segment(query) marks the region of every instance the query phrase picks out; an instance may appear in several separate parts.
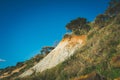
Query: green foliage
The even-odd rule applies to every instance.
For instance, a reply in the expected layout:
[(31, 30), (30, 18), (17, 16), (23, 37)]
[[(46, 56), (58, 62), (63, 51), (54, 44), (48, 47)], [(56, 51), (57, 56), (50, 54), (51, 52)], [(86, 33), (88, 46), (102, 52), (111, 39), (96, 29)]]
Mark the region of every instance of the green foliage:
[(108, 79), (106, 80), (112, 80), (119, 77), (120, 72), (120, 68), (116, 68), (110, 67), (110, 64), (109, 66), (108, 61), (104, 62), (103, 62), (95, 66), (93, 66), (86, 68), (84, 72), (81, 74), (85, 74), (84, 75), (89, 73), (93, 71), (95, 71), (104, 76)]
[(114, 17), (115, 16), (119, 14), (120, 12), (120, 0), (110, 0), (108, 9), (107, 9), (105, 13), (109, 15)]
[[(42, 59), (52, 50), (54, 49), (54, 47), (46, 46), (47, 47), (43, 47), (41, 51), (41, 54), (38, 54), (30, 59), (24, 62), (19, 62), (15, 65), (17, 66), (6, 67), (8, 68), (2, 69), (1, 68), (0, 75), (0, 76), (4, 73), (8, 73), (10, 76), (3, 78), (5, 80), (12, 79), (12, 78), (17, 76), (24, 72), (25, 71), (32, 67)], [(26, 66), (23, 68), (18, 72), (11, 74), (13, 70), (17, 69), (23, 67), (21, 66)], [(34, 78), (33, 75), (32, 77)], [(27, 79), (28, 80), (31, 78)], [(33, 80), (35, 79), (30, 79)], [(35, 80), (37, 80), (36, 78)], [(25, 80), (26, 80), (26, 79), (25, 78)], [(38, 78), (38, 80), (39, 80), (39, 79)]]
[(41, 49), (41, 54), (47, 54), (51, 52), (51, 51), (55, 48), (50, 46), (46, 46)]
[(101, 14), (97, 16), (95, 20), (95, 24), (101, 28), (108, 25), (110, 23), (111, 19), (111, 17), (105, 14)]
[[(72, 56), (68, 59), (62, 63), (51, 69), (45, 71), (39, 74), (36, 78), (39, 78), (43, 80), (48, 80), (46, 79), (53, 80), (68, 80), (77, 76), (78, 76), (89, 73), (93, 71), (95, 71), (107, 78), (110, 80), (119, 77), (119, 71), (120, 69), (111, 67), (110, 62), (109, 62), (112, 56), (115, 55), (116, 55), (117, 51), (116, 48), (119, 43), (119, 26), (118, 26), (114, 24), (112, 25), (107, 26), (104, 28), (99, 30), (97, 29), (91, 29), (93, 30), (88, 33), (90, 37), (90, 38), (87, 44), (79, 50), (74, 53), (76, 54)], [(93, 62), (90, 63), (90, 60), (93, 59)], [(70, 37), (68, 34), (66, 37)]]
[(72, 32), (78, 35), (80, 34), (84, 34), (80, 32), (82, 31), (86, 32), (84, 31), (88, 32), (90, 29), (90, 25), (89, 27), (88, 22), (86, 18), (78, 18), (74, 20), (73, 20), (69, 23), (66, 25), (66, 28), (71, 31), (74, 31)]
[[(108, 79), (109, 80), (113, 80), (115, 78), (119, 77), (120, 72), (120, 68), (116, 68), (112, 67), (110, 63), (111, 59), (114, 55), (119, 54), (119, 49), (118, 49), (120, 42), (120, 36), (119, 38), (120, 30), (120, 26), (113, 21), (113, 23), (101, 29), (92, 29), (87, 33), (88, 39), (86, 45), (85, 45), (81, 48), (75, 51), (73, 56), (70, 57), (70, 58), (63, 62), (59, 64), (55, 67), (51, 69), (46, 70), (41, 73), (34, 74), (31, 76), (25, 78), (19, 79), (17, 80), (70, 80), (72, 78), (77, 77), (83, 75), (85, 75), (92, 72), (93, 71), (95, 71), (101, 75), (102, 75)], [(63, 36), (68, 38), (72, 37), (68, 34), (69, 35)], [(32, 61), (35, 58), (31, 58), (33, 59), (31, 61), (27, 63), (28, 64), (32, 63)], [(40, 58), (40, 57), (41, 56), (37, 57)]]
[(24, 64), (24, 62), (19, 62), (15, 65), (18, 67), (22, 67)]
[(98, 32), (96, 29), (91, 29), (87, 36), (88, 41), (89, 39), (93, 38), (94, 35), (99, 33)]
[[(29, 60), (28, 60), (24, 62), (19, 62), (15, 65), (17, 66), (6, 67), (8, 68), (3, 69), (0, 71), (0, 75), (4, 74), (2, 73), (6, 73), (10, 74), (10, 76), (4, 78), (1, 80), (15, 80), (13, 78), (20, 75), (22, 73), (28, 69), (34, 66), (36, 62), (37, 64), (41, 59), (45, 57), (47, 55), (41, 54), (37, 54), (37, 55)], [(23, 66), (26, 65), (25, 67), (18, 72), (16, 72), (11, 75), (11, 74), (13, 70), (17, 69)], [(29, 80), (28, 78), (27, 80)], [(19, 79), (18, 78), (18, 80), (19, 80)], [(25, 80), (26, 80), (26, 79), (25, 78)]]
[(98, 15), (95, 20), (95, 26), (99, 26), (97, 27), (101, 28), (105, 26), (106, 26), (111, 23), (114, 19), (115, 18), (119, 19), (119, 20), (116, 21), (116, 23), (120, 23), (120, 21), (119, 17), (118, 16), (120, 13), (120, 0), (110, 0), (109, 5), (106, 11), (104, 12), (106, 13), (100, 14)]
[(71, 35), (70, 34), (66, 34), (62, 37), (65, 38), (71, 38)]
[(115, 23), (118, 24), (120, 24), (120, 14), (118, 14), (115, 19)]
[(74, 20), (73, 20), (69, 23), (66, 25), (66, 27), (68, 30), (72, 30), (82, 28), (82, 26), (84, 26), (87, 22), (88, 21), (84, 18), (78, 18)]
[[(71, 78), (78, 77), (82, 75), (85, 75), (94, 71), (104, 76), (108, 80), (112, 80), (120, 76), (120, 68), (113, 67), (110, 62), (113, 56), (120, 54), (120, 32), (120, 15), (117, 15), (117, 13), (119, 12), (119, 8), (118, 10), (120, 0), (111, 0), (111, 4), (106, 12), (106, 14), (102, 14), (97, 16), (95, 22), (96, 25), (100, 27), (105, 26), (105, 27), (100, 29), (96, 28), (92, 28), (90, 31), (90, 28), (88, 24), (88, 21), (84, 18), (79, 18), (70, 22), (66, 26), (67, 29), (73, 31), (73, 33), (79, 35), (87, 33), (87, 39), (88, 37), (86, 44), (81, 48), (75, 51), (73, 56), (72, 56), (63, 62), (59, 64), (51, 69), (46, 70), (40, 73), (34, 73), (33, 75), (23, 78), (18, 78), (15, 80), (71, 80)], [(9, 77), (3, 79), (3, 80), (7, 80), (12, 79), (12, 78), (17, 76), (24, 71), (33, 66), (35, 62), (39, 62), (45, 56), (44, 54), (48, 53), (53, 49), (55, 48), (51, 47), (43, 47), (41, 53), (44, 53), (36, 56), (25, 62), (27, 65), (25, 68), (20, 71), (20, 73), (16, 73), (13, 75)], [(1, 73), (14, 70), (15, 67), (9, 67), (5, 69), (7, 70), (0, 70), (0, 74)], [(71, 38), (70, 34), (67, 34), (63, 37), (66, 38)], [(17, 66), (21, 66), (24, 64), (22, 63), (18, 63)], [(113, 19), (113, 15), (116, 15), (118, 16)], [(117, 11), (113, 12), (115, 8), (115, 10)], [(89, 22), (89, 24), (93, 26), (93, 24), (90, 24)], [(118, 1), (117, 3), (115, 2)], [(112, 15), (112, 20), (111, 18)]]
[(15, 69), (17, 68), (13, 66), (9, 67), (5, 67), (7, 68), (1, 70), (0, 75), (2, 75), (2, 73), (6, 73), (6, 72), (10, 73)]

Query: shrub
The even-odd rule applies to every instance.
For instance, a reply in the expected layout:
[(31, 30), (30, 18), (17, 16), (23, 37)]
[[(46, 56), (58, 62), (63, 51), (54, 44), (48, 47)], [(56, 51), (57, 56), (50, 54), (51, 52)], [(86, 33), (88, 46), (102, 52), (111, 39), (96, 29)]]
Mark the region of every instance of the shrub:
[(117, 56), (112, 57), (111, 61), (111, 65), (114, 67), (119, 67), (120, 69), (120, 55), (115, 55)]
[(75, 32), (73, 33), (78, 35), (80, 34), (84, 34), (81, 32), (84, 31), (88, 32), (90, 29), (90, 25), (89, 27), (88, 22), (86, 18), (78, 18), (74, 20), (73, 20), (69, 23), (66, 25), (66, 28), (69, 30)]

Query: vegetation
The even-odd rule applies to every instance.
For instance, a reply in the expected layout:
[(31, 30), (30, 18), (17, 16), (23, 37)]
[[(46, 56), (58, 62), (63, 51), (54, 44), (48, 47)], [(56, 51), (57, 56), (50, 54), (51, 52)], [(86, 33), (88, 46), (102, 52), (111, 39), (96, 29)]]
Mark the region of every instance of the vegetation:
[[(19, 62), (15, 65), (17, 66), (6, 67), (8, 68), (2, 69), (0, 71), (0, 76), (6, 76), (6, 77), (2, 79), (4, 80), (9, 80), (14, 78), (15, 77), (19, 75), (25, 71), (32, 67), (36, 64), (42, 59), (53, 49), (54, 49), (54, 47), (48, 46), (44, 47), (43, 47), (40, 52), (42, 53), (35, 55), (37, 56), (30, 58), (32, 59), (27, 60), (24, 62)], [(14, 72), (14, 70), (18, 70), (17, 72)], [(5, 72), (6, 74), (4, 74)], [(7, 76), (5, 75), (7, 74)], [(19, 69), (20, 69), (21, 70), (19, 70)]]
[[(18, 63), (17, 66), (22, 66), (25, 64), (27, 65), (27, 69), (26, 67), (20, 71), (20, 73), (16, 73), (13, 75), (9, 77), (2, 79), (4, 80), (8, 80), (12, 79), (17, 80), (119, 80), (120, 78), (120, 35), (120, 8), (119, 10), (120, 4), (120, 0), (111, 0), (108, 8), (104, 14), (101, 14), (97, 16), (94, 23), (88, 23), (88, 21), (84, 18), (78, 18), (72, 21), (66, 25), (66, 27), (67, 29), (73, 31), (71, 32), (78, 35), (82, 34), (86, 34), (87, 36), (87, 40), (85, 45), (81, 48), (74, 52), (74, 55), (69, 58), (63, 62), (59, 64), (51, 69), (46, 70), (40, 73), (34, 73), (33, 75), (23, 78), (16, 78), (16, 76), (20, 74), (22, 72), (33, 66), (34, 61), (35, 62), (39, 62), (44, 56), (43, 54), (47, 54), (46, 55), (55, 47), (43, 47), (40, 54), (29, 60), (24, 63)], [(10, 71), (10, 72), (16, 67), (9, 67), (3, 70), (0, 70), (0, 74), (2, 74), (4, 72)], [(63, 37), (66, 38), (67, 36), (67, 38), (71, 37), (71, 34), (67, 34)]]
[(101, 14), (97, 16), (95, 20), (95, 25), (96, 23), (98, 27), (99, 26), (101, 28), (105, 26), (107, 26), (107, 23), (108, 25), (111, 19), (111, 17), (107, 15), (103, 14)]
[(117, 17), (116, 16), (120, 13), (120, 0), (110, 0), (109, 5), (105, 12), (106, 13), (100, 14), (98, 15), (95, 20), (95, 27), (96, 25), (101, 28), (108, 25), (109, 24), (110, 24), (113, 19)]
[[(23, 78), (18, 80), (85, 80), (89, 79), (94, 80), (112, 80), (118, 78), (119, 78), (120, 70), (120, 69), (119, 65), (115, 65), (119, 63), (119, 58), (118, 60), (120, 53), (120, 36), (119, 38), (120, 30), (120, 23), (116, 23), (116, 22), (118, 19), (119, 18), (115, 18), (110, 24), (105, 27), (100, 29), (94, 28), (90, 30), (87, 34), (88, 38), (86, 45), (85, 45), (81, 48), (76, 51), (75, 54), (68, 59), (62, 63), (58, 64), (57, 66), (51, 69), (46, 70), (41, 73), (37, 73), (29, 77)], [(69, 35), (66, 36), (69, 37)], [(94, 72), (96, 73), (93, 73)]]
[(55, 47), (50, 46), (46, 46), (41, 49), (41, 54), (47, 54), (51, 52), (54, 48)]
[(120, 12), (120, 0), (110, 0), (108, 9), (107, 9), (105, 13), (108, 15), (113, 17), (119, 14)]
[(78, 18), (74, 20), (73, 20), (69, 23), (66, 25), (66, 28), (74, 33), (78, 35), (83, 34), (86, 32), (88, 32), (90, 29), (90, 25), (89, 27), (88, 22), (86, 18)]

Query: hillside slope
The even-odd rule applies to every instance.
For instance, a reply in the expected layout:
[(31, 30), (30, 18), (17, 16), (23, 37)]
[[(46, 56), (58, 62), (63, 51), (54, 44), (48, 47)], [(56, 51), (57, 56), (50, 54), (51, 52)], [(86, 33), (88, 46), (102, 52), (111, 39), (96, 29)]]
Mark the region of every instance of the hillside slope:
[(102, 28), (94, 27), (85, 35), (79, 36), (81, 35), (77, 35), (69, 34), (71, 35), (66, 35), (63, 39), (54, 50), (53, 50), (44, 58), (34, 66), (26, 71), (20, 75), (19, 76), (19, 78), (16, 78), (17, 76), (12, 77), (3, 79), (4, 80), (119, 80), (120, 78), (120, 35), (120, 15), (118, 15), (113, 21), (106, 26)]
[(116, 17), (111, 20), (105, 25), (101, 27), (96, 27), (97, 25), (94, 26), (94, 23), (91, 23), (91, 30), (85, 35), (77, 35), (73, 34), (65, 35), (63, 39), (58, 45), (55, 49), (54, 49), (45, 57), (32, 67), (23, 71), (25, 72), (20, 75), (9, 78), (3, 79), (4, 80), (120, 80), (120, 15), (117, 15)]
[(28, 76), (34, 73), (41, 72), (47, 69), (49, 69), (53, 67), (62, 62), (72, 55), (73, 55), (73, 53), (85, 43), (86, 37), (85, 35), (81, 36), (74, 35), (70, 35), (68, 36), (61, 41), (56, 48), (49, 53), (46, 57), (33, 67), (26, 71), (21, 75), (19, 76), (22, 77)]
[[(86, 36), (87, 36), (86, 42), (84, 46), (80, 47), (78, 46), (75, 48), (75, 46), (70, 48), (67, 48), (67, 52), (70, 49), (75, 49), (75, 52), (70, 54), (75, 54), (63, 62), (59, 64), (55, 67), (51, 68), (53, 69), (48, 69), (40, 73), (34, 74), (30, 76), (20, 79), (21, 80), (119, 80), (120, 74), (120, 36), (120, 25), (119, 21), (120, 21), (119, 17), (117, 17), (108, 25), (102, 28), (96, 28), (93, 27)], [(79, 39), (76, 39), (77, 43), (79, 41)], [(63, 49), (65, 50), (64, 47)], [(57, 61), (52, 61), (55, 62)], [(36, 67), (35, 65), (34, 68)], [(79, 44), (75, 44), (77, 45)], [(71, 50), (70, 51), (71, 52)]]

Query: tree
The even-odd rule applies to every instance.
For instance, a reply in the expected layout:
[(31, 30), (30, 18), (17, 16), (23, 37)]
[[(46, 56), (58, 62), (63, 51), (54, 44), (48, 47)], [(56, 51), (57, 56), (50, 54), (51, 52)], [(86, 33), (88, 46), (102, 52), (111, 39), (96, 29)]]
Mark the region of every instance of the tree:
[(105, 13), (110, 16), (116, 16), (119, 12), (120, 14), (120, 0), (110, 0), (108, 8)]
[(71, 22), (66, 25), (66, 28), (71, 31), (79, 30), (82, 29), (88, 29), (89, 28), (87, 24), (88, 22), (86, 18), (80, 18), (80, 17), (76, 19), (71, 21)]
[(110, 21), (110, 17), (109, 16), (104, 14), (101, 14), (97, 16), (95, 20), (95, 24), (99, 25), (99, 27), (103, 27), (105, 24), (105, 22), (106, 24), (109, 19)]
[(46, 46), (41, 49), (41, 54), (47, 54), (51, 52), (51, 51), (55, 48), (50, 46)]
[(19, 62), (15, 65), (18, 67), (20, 67), (24, 65), (24, 62)]
[(104, 14), (101, 14), (97, 16), (95, 20), (95, 24), (97, 24), (100, 28), (105, 26), (111, 22), (120, 12), (120, 0), (110, 0), (109, 5), (107, 9)]

